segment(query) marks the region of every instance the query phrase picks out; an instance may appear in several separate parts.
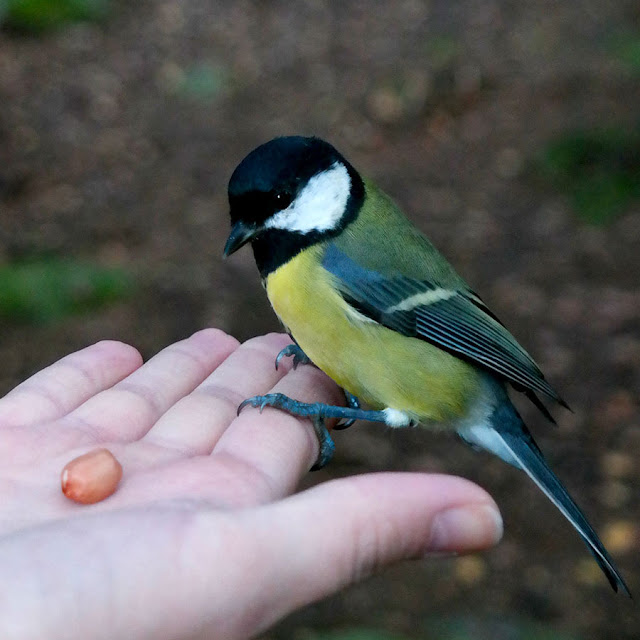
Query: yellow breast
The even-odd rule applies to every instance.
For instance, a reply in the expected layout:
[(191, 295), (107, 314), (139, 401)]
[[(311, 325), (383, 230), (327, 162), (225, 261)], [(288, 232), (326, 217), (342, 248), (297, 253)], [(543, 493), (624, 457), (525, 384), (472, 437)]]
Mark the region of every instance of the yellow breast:
[(407, 412), (419, 420), (450, 422), (464, 415), (477, 387), (477, 372), (472, 366), (423, 340), (404, 336), (367, 319), (348, 305), (335, 288), (333, 276), (321, 266), (322, 244), (302, 252), (268, 276), (266, 286), (271, 305), (304, 351), (318, 367), (341, 386), (375, 409), (390, 407)]

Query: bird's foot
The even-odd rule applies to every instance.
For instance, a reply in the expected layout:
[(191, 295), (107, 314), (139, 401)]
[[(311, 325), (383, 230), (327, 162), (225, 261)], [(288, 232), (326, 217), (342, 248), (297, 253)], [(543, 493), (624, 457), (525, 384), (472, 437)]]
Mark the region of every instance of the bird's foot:
[[(296, 343), (285, 346), (277, 355), (275, 362), (275, 367), (277, 371), (282, 358), (293, 356), (293, 367), (294, 371), (300, 364), (314, 364), (312, 361)], [(346, 390), (343, 390), (348, 407), (355, 408), (360, 408), (360, 404), (358, 398)], [(351, 426), (355, 421), (355, 419), (349, 419), (336, 425), (335, 430), (343, 430)]]
[[(275, 361), (275, 367), (277, 371), (282, 358), (293, 356), (293, 367), (294, 371), (300, 364), (314, 364), (311, 359), (307, 356), (297, 343), (286, 345), (278, 354)], [(360, 408), (360, 403), (357, 397), (343, 389), (348, 407), (355, 408)], [(354, 418), (339, 422), (334, 429), (338, 430), (343, 430), (351, 426), (356, 420)]]
[(297, 344), (290, 344), (283, 348), (276, 357), (275, 364), (276, 371), (277, 370), (281, 361), (285, 357), (289, 357), (293, 356), (293, 369), (295, 370), (299, 364), (314, 364), (311, 360)]
[[(257, 408), (261, 411), (268, 406), (280, 409), (292, 415), (311, 418), (320, 447), (320, 452), (317, 460), (311, 470), (316, 470), (321, 468), (329, 462), (333, 455), (335, 448), (333, 441), (324, 423), (325, 419), (330, 418), (344, 419), (348, 422), (359, 419), (387, 423), (387, 414), (383, 411), (364, 410), (356, 406), (345, 407), (328, 405), (323, 403), (306, 403), (290, 398), (284, 394), (276, 393), (259, 396), (254, 396), (243, 401), (238, 408), (238, 415), (247, 405)], [(346, 398), (349, 403), (354, 402), (354, 395)]]

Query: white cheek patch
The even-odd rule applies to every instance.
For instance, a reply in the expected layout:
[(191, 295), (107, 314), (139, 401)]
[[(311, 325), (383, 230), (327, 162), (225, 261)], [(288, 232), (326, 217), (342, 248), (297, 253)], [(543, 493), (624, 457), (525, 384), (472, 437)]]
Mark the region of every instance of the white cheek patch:
[(267, 220), (264, 226), (268, 228), (307, 233), (314, 231), (325, 231), (335, 228), (345, 212), (350, 193), (351, 179), (345, 166), (341, 162), (337, 162), (327, 170), (312, 177), (289, 207), (277, 213)]

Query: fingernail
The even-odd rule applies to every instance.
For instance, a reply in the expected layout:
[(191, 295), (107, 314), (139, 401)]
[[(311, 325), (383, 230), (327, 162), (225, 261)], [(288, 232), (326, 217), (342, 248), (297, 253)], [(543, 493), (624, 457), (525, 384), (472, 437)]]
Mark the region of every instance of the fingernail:
[(431, 526), (431, 537), (428, 552), (468, 552), (487, 548), (494, 545), (501, 539), (503, 531), (503, 522), (499, 512), (495, 506), (488, 504), (475, 504), (458, 507), (450, 508), (435, 515)]

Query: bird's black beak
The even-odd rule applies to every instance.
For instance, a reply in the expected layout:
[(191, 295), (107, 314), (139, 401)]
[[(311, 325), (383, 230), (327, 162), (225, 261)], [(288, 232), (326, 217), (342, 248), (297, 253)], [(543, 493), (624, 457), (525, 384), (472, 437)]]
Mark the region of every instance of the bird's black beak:
[(246, 224), (241, 221), (237, 221), (233, 226), (224, 248), (223, 255), (226, 257), (232, 254), (254, 238), (257, 234), (259, 230), (256, 226)]

